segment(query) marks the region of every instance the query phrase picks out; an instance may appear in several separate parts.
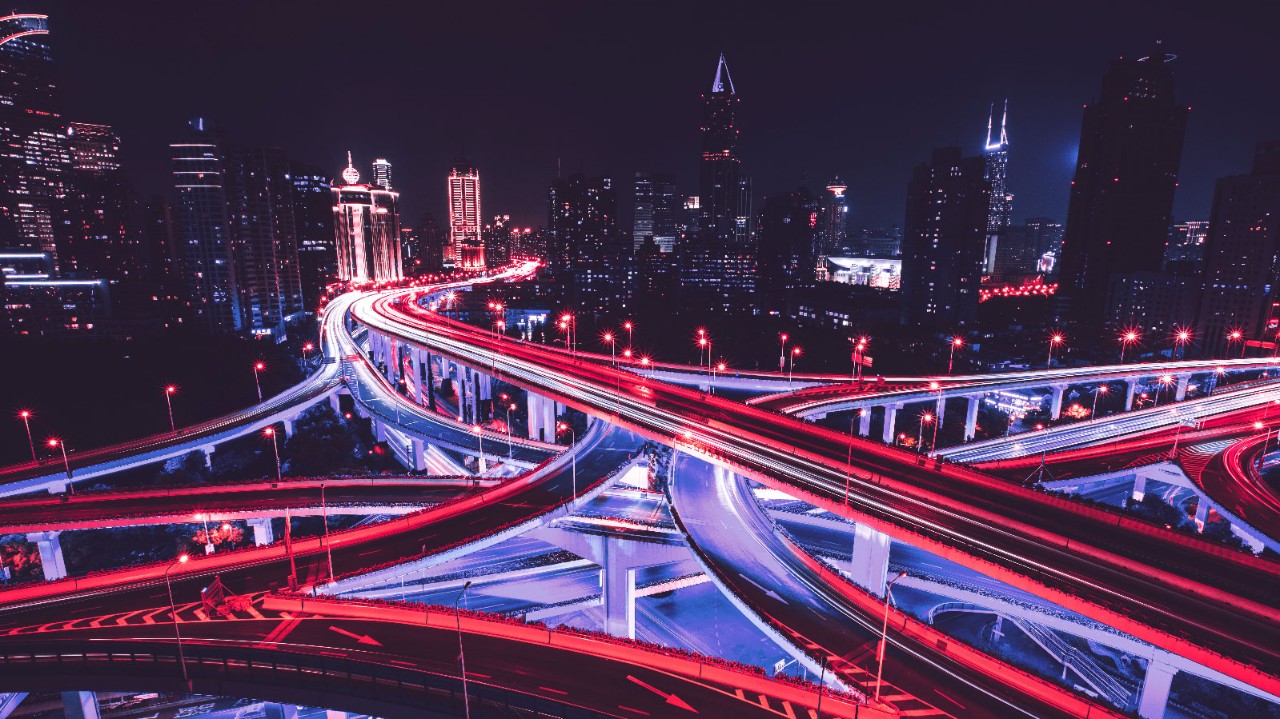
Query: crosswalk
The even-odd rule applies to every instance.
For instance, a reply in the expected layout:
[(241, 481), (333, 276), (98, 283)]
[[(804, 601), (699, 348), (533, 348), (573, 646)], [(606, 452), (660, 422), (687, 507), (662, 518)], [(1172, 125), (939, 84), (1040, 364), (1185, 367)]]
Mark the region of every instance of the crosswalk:
[[(121, 626), (139, 626), (172, 623), (175, 615), (169, 606), (121, 612), (93, 617), (65, 620), (11, 629), (4, 632), (5, 636), (30, 635), (51, 632)], [(176, 614), (180, 623), (257, 620), (262, 619), (287, 619), (287, 613), (262, 608), (262, 602), (267, 593), (263, 592), (239, 598), (220, 609), (208, 610), (200, 601), (175, 606)]]

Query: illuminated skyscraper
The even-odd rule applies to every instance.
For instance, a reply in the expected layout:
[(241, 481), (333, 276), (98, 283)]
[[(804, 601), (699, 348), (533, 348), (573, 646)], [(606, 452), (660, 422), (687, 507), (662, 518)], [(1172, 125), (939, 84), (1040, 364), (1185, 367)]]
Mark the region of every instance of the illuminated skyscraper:
[(211, 331), (231, 332), (243, 329), (243, 319), (237, 287), (225, 187), (225, 163), (221, 139), (200, 117), (188, 123), (188, 131), (181, 141), (170, 144), (175, 194), (173, 218), (185, 288), (189, 294), (189, 308), (197, 324)]
[(373, 162), (372, 169), (372, 184), (385, 190), (391, 190), (392, 164), (384, 158), (378, 158)]
[(65, 176), (56, 229), (61, 271), (100, 276), (115, 285), (132, 280), (140, 280), (143, 273), (140, 257), (141, 229), (132, 225), (130, 192), (121, 173), (119, 157), (120, 139), (110, 126), (76, 122), (67, 124), (66, 134), (69, 144), (71, 164)]
[(635, 206), (632, 231), (633, 251), (638, 251), (647, 237), (652, 236), (663, 254), (673, 252), (676, 241), (679, 210), (679, 199), (676, 193), (674, 176), (668, 174), (636, 172), (634, 183)]
[(331, 190), (332, 184), (327, 174), (312, 166), (295, 163), (291, 168), (295, 220), (298, 242), (299, 270), (305, 309), (314, 312), (326, 285), (337, 280), (337, 271)]
[(486, 267), (482, 234), (480, 187), (478, 172), (467, 157), (456, 159), (448, 178), (448, 193), (450, 224), (450, 245), (454, 266), (467, 269), (481, 269)]
[(403, 278), (403, 271), (397, 203), (399, 194), (374, 185), (360, 184), (360, 174), (353, 166), (348, 152), (348, 166), (341, 172), (342, 184), (335, 182), (332, 191), (338, 280), (355, 283), (396, 281)]
[(847, 228), (848, 202), (846, 194), (847, 187), (837, 175), (826, 187), (827, 194), (823, 195), (821, 206), (821, 216), (819, 220), (818, 249), (820, 258), (839, 255), (847, 240)]
[(565, 299), (570, 305), (594, 314), (626, 309), (628, 302), (624, 260), (630, 248), (629, 238), (620, 235), (617, 225), (617, 197), (610, 177), (588, 177), (579, 172), (566, 178), (554, 180), (549, 192), (549, 226), (553, 239), (548, 265), (565, 291)]
[(989, 113), (986, 143), (984, 147), (985, 163), (984, 178), (991, 184), (991, 192), (987, 226), (988, 235), (995, 234), (1011, 225), (1013, 195), (1008, 191), (1007, 180), (1008, 149), (1009, 145), (1007, 133), (1007, 99), (1004, 104), (998, 137), (993, 142), (994, 105)]

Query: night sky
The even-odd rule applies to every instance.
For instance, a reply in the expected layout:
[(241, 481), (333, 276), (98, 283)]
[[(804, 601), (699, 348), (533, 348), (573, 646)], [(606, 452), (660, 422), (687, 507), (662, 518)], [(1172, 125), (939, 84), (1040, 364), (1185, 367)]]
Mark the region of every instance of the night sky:
[(989, 102), (1010, 102), (1010, 185), (1015, 195), (1015, 221), (1040, 214), (1064, 220), (1083, 103), (1095, 96), (1108, 61), (1116, 55), (1148, 55), (1157, 39), (1179, 57), (1174, 70), (1180, 101), (1192, 107), (1174, 219), (1207, 219), (1215, 178), (1247, 171), (1255, 141), (1280, 138), (1280, 63), (1274, 42), (1280, 5), (1272, 2), (869, 3), (553, 2), (305, 2), (220, 0), (200, 2), (58, 2), (49, 6), (68, 119), (112, 123), (123, 137), (126, 171), (145, 192), (168, 192), (167, 145), (186, 118), (204, 114), (240, 143), (281, 145), (291, 156), (337, 174), (350, 148), (364, 176), (375, 154), (390, 158), (406, 224), (426, 210), (444, 213), (445, 176), (454, 154), (470, 153), (480, 168), (485, 215), (508, 211), (520, 226), (546, 223), (545, 192), (557, 168), (610, 174), (618, 181), (624, 230), (630, 230), (629, 177), (637, 170), (674, 172), (682, 193), (696, 194), (700, 94), (709, 88), (720, 51), (726, 55), (740, 98), (741, 154), (757, 195), (793, 189), (805, 178), (818, 189), (836, 172), (850, 185), (852, 226), (900, 225), (909, 170), (936, 146), (959, 143), (971, 154), (980, 150)]

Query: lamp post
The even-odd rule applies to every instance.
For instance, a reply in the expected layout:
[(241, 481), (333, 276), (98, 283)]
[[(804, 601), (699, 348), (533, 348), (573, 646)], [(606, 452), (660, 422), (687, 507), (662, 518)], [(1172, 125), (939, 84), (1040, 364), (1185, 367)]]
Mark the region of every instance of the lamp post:
[(33, 438), (29, 422), (32, 415), (30, 410), (23, 409), (19, 411), (18, 416), (24, 423), (29, 442), (29, 445), (33, 462), (39, 462), (34, 446)]
[(458, 636), (459, 648), (460, 675), (462, 686), (462, 690), (464, 701), (464, 719), (470, 719), (469, 708), (469, 699), (467, 689), (465, 663), (465, 657), (463, 643), (463, 636), (460, 623), (460, 613), (459, 604), (466, 592), (472, 584), (472, 580), (468, 580), (455, 598), (455, 617)]
[(1065, 337), (1060, 333), (1055, 333), (1049, 337), (1048, 361), (1047, 362), (1046, 369), (1051, 369), (1054, 350), (1057, 346), (1065, 342)]
[[(291, 590), (296, 588), (297, 578), (296, 560), (292, 551), (291, 518), (289, 509), (286, 505), (285, 512), (285, 548), (290, 562), (290, 572), (288, 585)], [(274, 453), (277, 478), (277, 483), (282, 483), (282, 466), (279, 453), (277, 436), (274, 427), (269, 426), (263, 429), (263, 434), (271, 439)]]
[(616, 367), (616, 348), (615, 339), (613, 333), (606, 331), (602, 336), (603, 341), (609, 345), (611, 353), (611, 365)]
[(1137, 342), (1140, 338), (1140, 334), (1135, 329), (1127, 329), (1119, 338), (1121, 345), (1120, 364), (1124, 363), (1125, 352), (1128, 346)]
[(1187, 328), (1175, 328), (1174, 338), (1175, 348), (1177, 355), (1177, 359), (1185, 359), (1185, 346), (1192, 340), (1192, 333)]
[(723, 373), (727, 367), (726, 363), (722, 361), (717, 363), (712, 369), (711, 376), (711, 382), (709, 386), (709, 393), (714, 395), (714, 383), (717, 372)]
[(861, 383), (865, 350), (869, 344), (870, 338), (866, 336), (861, 336), (855, 341), (853, 379)]
[(326, 484), (322, 482), (320, 486), (321, 491), (322, 513), (324, 524), (324, 541), (326, 549), (329, 574), (329, 579), (332, 583), (334, 576), (334, 571), (331, 546), (329, 535), (329, 527), (325, 489)]
[[(50, 438), (47, 445), (52, 448), (60, 448), (64, 464), (64, 469), (68, 479), (72, 478), (72, 472), (69, 466), (69, 462), (64, 441), (57, 438)], [(73, 486), (68, 484), (69, 492), (74, 493)]]
[(557, 431), (568, 431), (571, 436), (571, 462), (572, 484), (572, 491), (575, 507), (579, 503), (576, 488), (576, 434), (571, 426), (566, 422), (561, 422), (557, 424)]
[(215, 552), (208, 526), (208, 513), (198, 513), (195, 518), (203, 523), (203, 527), (205, 534), (205, 552), (207, 556)]
[(174, 421), (171, 398), (177, 391), (177, 387), (174, 385), (169, 385), (165, 387), (165, 396), (167, 404), (169, 420), (171, 427), (171, 432), (176, 432), (176, 426)]
[(788, 376), (789, 387), (793, 384), (794, 366), (795, 359), (802, 354), (802, 349), (798, 346), (792, 348), (790, 355), (789, 373)]
[(785, 333), (780, 333), (780, 347), (779, 368), (779, 372), (781, 372), (785, 369), (786, 357), (786, 346), (789, 336)]
[(954, 336), (950, 342), (950, 354), (948, 368), (948, 375), (952, 374), (953, 370), (955, 350), (963, 346), (964, 342), (963, 338), (959, 336)]
[(186, 666), (180, 630), (180, 621), (176, 611), (169, 573), (173, 567), (179, 564), (185, 564), (189, 559), (188, 554), (183, 554), (166, 568), (164, 575), (173, 620), (181, 670), (184, 682), (189, 686), (190, 682)]
[(922, 443), (923, 427), (924, 425), (933, 421), (933, 415), (926, 411), (921, 414), (918, 427), (917, 450), (918, 453), (922, 452)]
[(623, 328), (628, 332), (628, 343), (627, 350), (630, 351), (630, 349), (634, 347), (633, 334), (634, 324), (629, 320), (623, 322)]
[(1091, 418), (1096, 418), (1096, 411), (1099, 395), (1106, 395), (1109, 391), (1109, 386), (1105, 384), (1102, 384), (1095, 390), (1092, 407), (1090, 415)]
[(513, 459), (511, 420), (511, 412), (516, 409), (516, 404), (511, 403), (506, 406), (506, 423), (508, 438), (509, 461)]
[(259, 373), (265, 369), (265, 363), (259, 361), (254, 363), (253, 367), (254, 373), (255, 385), (257, 392), (258, 401), (261, 402), (263, 398), (259, 377)]
[(314, 344), (311, 342), (306, 342), (301, 347), (303, 358), (303, 362), (305, 366), (308, 362), (309, 358), (309, 354), (314, 348)]
[(907, 576), (907, 572), (902, 571), (893, 579), (888, 582), (886, 586), (885, 597), (884, 618), (882, 628), (882, 636), (878, 654), (878, 666), (874, 699), (877, 703), (880, 698), (882, 684), (883, 666), (887, 641), (887, 628), (890, 602), (892, 601), (891, 594), (893, 585), (899, 580)]
[(1159, 383), (1161, 387), (1157, 392), (1153, 407), (1158, 407), (1163, 392), (1168, 386), (1174, 382), (1174, 378), (1170, 375), (1165, 375), (1159, 378)]
[(478, 442), (478, 448), (479, 454), (478, 461), (479, 473), (482, 474), (487, 471), (487, 465), (483, 451), (482, 427), (478, 424), (474, 424), (472, 427), (472, 431), (476, 434)]

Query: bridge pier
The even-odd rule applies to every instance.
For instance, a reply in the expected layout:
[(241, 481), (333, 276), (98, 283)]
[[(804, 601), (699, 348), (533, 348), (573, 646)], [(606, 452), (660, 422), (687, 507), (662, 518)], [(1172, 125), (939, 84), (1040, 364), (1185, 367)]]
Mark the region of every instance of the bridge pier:
[(1191, 375), (1181, 375), (1176, 377), (1176, 388), (1175, 401), (1183, 401), (1185, 398), (1189, 387)]
[(425, 461), (425, 456), (426, 444), (422, 439), (414, 438), (410, 438), (411, 469), (418, 471), (423, 471), (427, 469)]
[(1178, 670), (1169, 664), (1154, 657), (1148, 664), (1147, 670), (1143, 682), (1138, 702), (1138, 716), (1142, 719), (1164, 719), (1172, 680)]
[(1131, 495), (1132, 499), (1137, 502), (1141, 502), (1145, 496), (1145, 489), (1146, 477), (1143, 473), (1139, 472), (1134, 475), (1133, 489)]
[(45, 580), (52, 581), (64, 578), (68, 575), (63, 552), (61, 548), (59, 531), (50, 531), (48, 532), (35, 532), (27, 534), (27, 541), (36, 544), (42, 564)]
[(246, 520), (248, 527), (252, 528), (255, 546), (264, 546), (274, 543), (274, 534), (272, 524), (272, 519), (269, 517), (253, 518)]
[(965, 424), (963, 438), (966, 442), (976, 437), (976, 432), (978, 412), (982, 399), (981, 395), (973, 395), (966, 397), (967, 402)]
[(61, 692), (64, 708), (65, 719), (100, 719), (100, 710), (96, 692), (86, 691)]
[(1061, 415), (1062, 406), (1064, 394), (1067, 387), (1064, 385), (1056, 385), (1051, 387), (1052, 395), (1051, 399), (1050, 416), (1050, 420), (1058, 420)]
[(527, 392), (528, 434), (530, 439), (546, 442), (555, 442), (555, 403), (551, 400), (531, 392)]
[(1198, 499), (1194, 519), (1199, 532), (1203, 532), (1207, 521), (1209, 506), (1209, 502), (1201, 495)]
[(336, 392), (329, 394), (328, 400), (331, 408), (338, 417), (342, 417), (340, 398), (340, 394)]
[(490, 411), (484, 413), (483, 419), (492, 419), (494, 415), (492, 413), (492, 378), (487, 374), (479, 371), (476, 375), (474, 392), (477, 402), (477, 406), (485, 402), (489, 402), (489, 407)]
[(282, 420), (283, 432), (286, 439), (292, 437), (295, 431), (295, 422), (293, 418)]
[(1124, 410), (1127, 411), (1132, 411), (1137, 387), (1139, 383), (1137, 378), (1124, 380), (1126, 385), (1126, 396)]
[(891, 540), (889, 536), (863, 524), (856, 524), (851, 560), (851, 577), (854, 583), (877, 596), (885, 596), (889, 555)]
[(902, 404), (884, 405), (884, 419), (882, 431), (882, 441), (886, 444), (893, 444), (895, 440), (896, 424), (897, 413), (902, 408)]
[(946, 406), (947, 397), (939, 392), (935, 405), (935, 416), (938, 429), (941, 429), (945, 418)]
[(870, 407), (858, 410), (859, 414), (858, 423), (858, 435), (862, 437), (868, 437), (871, 430), (871, 425), (872, 413)]
[(206, 468), (212, 468), (212, 457), (216, 449), (216, 445), (206, 445), (199, 448), (199, 450), (203, 455)]

